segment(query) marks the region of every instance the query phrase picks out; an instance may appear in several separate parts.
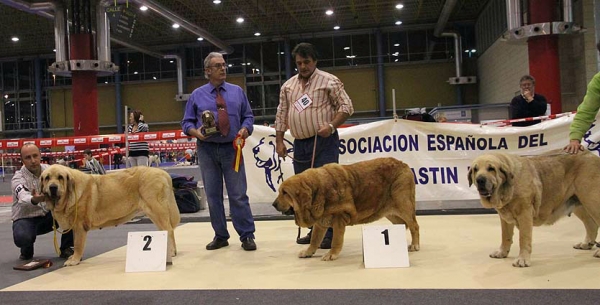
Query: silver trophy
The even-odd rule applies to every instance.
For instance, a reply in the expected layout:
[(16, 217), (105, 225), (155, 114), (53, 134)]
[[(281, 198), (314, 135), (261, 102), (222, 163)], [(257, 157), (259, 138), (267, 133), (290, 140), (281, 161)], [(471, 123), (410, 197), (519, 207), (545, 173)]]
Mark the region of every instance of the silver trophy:
[(219, 133), (216, 123), (214, 115), (211, 110), (205, 110), (202, 114), (202, 131), (203, 135), (208, 136), (210, 136), (214, 134)]

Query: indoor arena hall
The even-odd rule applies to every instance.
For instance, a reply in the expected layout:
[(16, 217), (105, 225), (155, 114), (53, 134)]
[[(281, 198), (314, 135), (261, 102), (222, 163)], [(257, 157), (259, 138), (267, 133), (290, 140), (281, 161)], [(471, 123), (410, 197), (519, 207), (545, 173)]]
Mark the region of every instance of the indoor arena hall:
[(0, 0), (0, 304), (303, 304), (528, 304), (600, 304), (600, 129), (598, 111), (600, 104), (600, 7), (595, 0), (445, 0), (441, 1), (227, 0)]

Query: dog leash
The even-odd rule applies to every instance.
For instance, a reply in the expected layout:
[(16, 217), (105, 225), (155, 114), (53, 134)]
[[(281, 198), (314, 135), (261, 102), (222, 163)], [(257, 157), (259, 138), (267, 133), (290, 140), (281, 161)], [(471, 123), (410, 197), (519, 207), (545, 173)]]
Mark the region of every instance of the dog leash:
[[(55, 251), (59, 256), (60, 256), (62, 252), (59, 247), (58, 245), (57, 238), (57, 232), (63, 235), (68, 233), (73, 230), (73, 226), (67, 230), (61, 231), (58, 230), (56, 226), (57, 221), (55, 220), (54, 215), (51, 211), (52, 215), (53, 221), (52, 227), (54, 232), (53, 235), (53, 240)], [(75, 220), (77, 219), (78, 211), (78, 205), (79, 204), (75, 203)]]
[[(311, 161), (311, 168), (314, 168), (314, 164), (316, 149), (317, 139), (318, 134), (315, 134), (313, 149)], [(300, 239), (301, 233), (301, 227), (299, 226), (298, 225), (297, 240)], [(294, 159), (293, 159), (294, 161), (296, 160)], [(305, 161), (304, 163), (306, 163)]]

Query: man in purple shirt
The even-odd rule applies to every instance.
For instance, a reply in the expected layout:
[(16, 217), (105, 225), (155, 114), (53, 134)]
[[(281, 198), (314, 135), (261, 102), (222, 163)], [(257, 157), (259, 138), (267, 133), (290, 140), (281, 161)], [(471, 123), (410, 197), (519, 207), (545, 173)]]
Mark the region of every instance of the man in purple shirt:
[[(197, 138), (197, 151), (198, 159), (207, 199), (212, 226), (215, 232), (215, 238), (206, 246), (206, 250), (215, 250), (229, 245), (228, 240), (230, 236), (228, 232), (223, 199), (223, 179), (224, 179), (229, 199), (231, 220), (235, 229), (239, 235), (244, 250), (251, 251), (257, 249), (254, 239), (255, 226), (247, 194), (247, 184), (245, 170), (243, 162), (239, 167), (239, 172), (235, 171), (233, 167), (236, 155), (233, 142), (236, 137), (247, 138), (253, 131), (254, 117), (248, 100), (243, 90), (238, 86), (225, 82), (226, 76), (226, 65), (222, 54), (215, 52), (211, 52), (204, 61), (205, 75), (209, 82), (193, 91), (187, 102), (183, 119), (181, 123), (182, 129), (186, 134)], [(211, 111), (217, 123), (221, 112), (227, 112), (229, 123), (229, 130), (214, 134), (209, 134), (205, 132), (201, 117), (205, 111)], [(226, 105), (225, 110), (217, 106), (217, 95), (221, 96)]]

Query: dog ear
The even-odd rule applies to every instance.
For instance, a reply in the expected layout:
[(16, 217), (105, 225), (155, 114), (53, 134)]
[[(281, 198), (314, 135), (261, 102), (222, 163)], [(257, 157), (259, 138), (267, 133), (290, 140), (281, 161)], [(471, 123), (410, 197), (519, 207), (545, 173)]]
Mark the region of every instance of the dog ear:
[(502, 163), (499, 168), (499, 174), (503, 176), (503, 180), (502, 184), (498, 187), (498, 198), (501, 204), (503, 202), (508, 202), (512, 199), (514, 187), (513, 186), (513, 180), (514, 176), (508, 165), (504, 163)]

